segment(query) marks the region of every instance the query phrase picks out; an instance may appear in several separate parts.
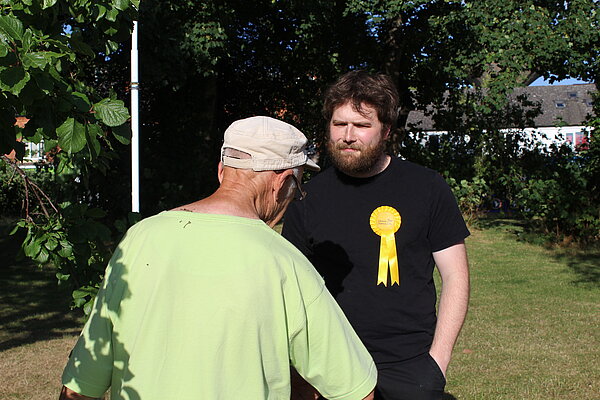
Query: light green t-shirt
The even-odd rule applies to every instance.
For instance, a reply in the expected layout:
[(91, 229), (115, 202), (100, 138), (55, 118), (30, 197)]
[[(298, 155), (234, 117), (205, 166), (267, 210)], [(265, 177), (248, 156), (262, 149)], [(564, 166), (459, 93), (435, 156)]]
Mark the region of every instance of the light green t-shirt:
[(288, 399), (290, 395), (290, 364), (325, 397), (332, 399), (362, 399), (375, 387), (377, 373), (373, 361), (309, 261), (293, 246), (261, 221), (231, 216), (168, 211), (146, 219), (131, 228), (115, 252), (107, 268), (105, 279), (89, 319), (63, 373), (63, 384), (81, 394), (98, 398), (111, 386), (111, 399), (178, 399)]

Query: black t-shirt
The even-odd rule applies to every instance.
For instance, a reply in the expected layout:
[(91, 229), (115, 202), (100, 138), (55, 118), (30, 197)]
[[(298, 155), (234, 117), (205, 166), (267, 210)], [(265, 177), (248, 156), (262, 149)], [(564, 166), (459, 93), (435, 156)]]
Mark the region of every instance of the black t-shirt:
[[(450, 188), (437, 172), (403, 160), (392, 158), (390, 165), (378, 175), (368, 178), (352, 178), (332, 168), (323, 171), (304, 186), (308, 195), (304, 200), (292, 202), (284, 217), (283, 236), (301, 250), (323, 276), (327, 285), (377, 364), (398, 362), (427, 352), (431, 345), (436, 323), (435, 305), (436, 297), (433, 275), (434, 262), (432, 253), (462, 242), (469, 233)], [(401, 222), (395, 238), (400, 279), (400, 285), (392, 285), (388, 277), (387, 287), (377, 283), (381, 238), (371, 227), (370, 216), (380, 206), (392, 207), (400, 214)]]

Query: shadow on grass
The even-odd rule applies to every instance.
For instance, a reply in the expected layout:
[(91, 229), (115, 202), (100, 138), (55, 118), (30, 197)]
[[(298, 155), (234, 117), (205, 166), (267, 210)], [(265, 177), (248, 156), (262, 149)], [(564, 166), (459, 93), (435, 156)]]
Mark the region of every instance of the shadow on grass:
[(577, 285), (596, 287), (600, 287), (600, 249), (594, 250), (570, 251), (559, 251), (554, 255), (559, 261), (567, 264), (570, 270), (578, 277), (572, 282)]
[(0, 351), (35, 342), (56, 338), (60, 338), (66, 335), (75, 335), (80, 332), (83, 321), (81, 312), (69, 310), (70, 296), (68, 291), (59, 287), (52, 268), (40, 269), (28, 260), (17, 261), (16, 257), (24, 235), (8, 236), (12, 226), (8, 220), (0, 221)]
[(476, 222), (475, 227), (481, 229), (498, 229), (517, 234), (517, 233), (522, 232), (527, 225), (525, 221), (517, 220), (519, 219), (506, 218), (498, 216), (489, 216), (480, 219)]
[(579, 247), (559, 247), (549, 242), (547, 238), (541, 234), (537, 234), (529, 229), (527, 221), (498, 217), (488, 217), (478, 221), (476, 227), (482, 229), (495, 229), (503, 231), (509, 234), (515, 235), (515, 240), (524, 241), (547, 249), (551, 249), (552, 255), (556, 260), (567, 265), (570, 270), (575, 274), (575, 279), (571, 282), (576, 285), (595, 287), (600, 287), (600, 246), (584, 248)]
[(442, 400), (457, 400), (457, 398), (451, 394), (449, 393), (444, 393), (444, 396), (443, 394)]

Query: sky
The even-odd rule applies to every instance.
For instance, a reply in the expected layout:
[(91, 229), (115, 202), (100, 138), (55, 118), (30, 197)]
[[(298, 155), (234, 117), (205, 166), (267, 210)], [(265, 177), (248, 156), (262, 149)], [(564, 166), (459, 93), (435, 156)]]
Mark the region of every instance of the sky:
[[(575, 79), (570, 78), (568, 79), (554, 82), (552, 85), (563, 85), (580, 84), (591, 83)], [(544, 80), (543, 77), (540, 77), (529, 86), (546, 86), (551, 84), (549, 82)]]

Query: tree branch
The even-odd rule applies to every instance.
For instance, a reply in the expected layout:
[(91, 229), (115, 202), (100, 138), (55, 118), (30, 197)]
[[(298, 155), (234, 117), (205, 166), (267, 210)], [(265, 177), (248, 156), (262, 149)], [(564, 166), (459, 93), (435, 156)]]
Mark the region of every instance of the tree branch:
[(22, 179), (25, 192), (25, 211), (27, 220), (32, 221), (30, 214), (30, 209), (29, 192), (31, 191), (36, 198), (38, 203), (42, 209), (43, 213), (46, 218), (50, 218), (50, 214), (46, 206), (45, 202), (51, 206), (55, 213), (59, 213), (58, 209), (53, 203), (49, 197), (36, 183), (31, 181), (25, 172), (18, 166), (16, 161), (12, 160), (5, 155), (1, 155), (0, 158), (13, 168), (13, 172), (18, 174)]

